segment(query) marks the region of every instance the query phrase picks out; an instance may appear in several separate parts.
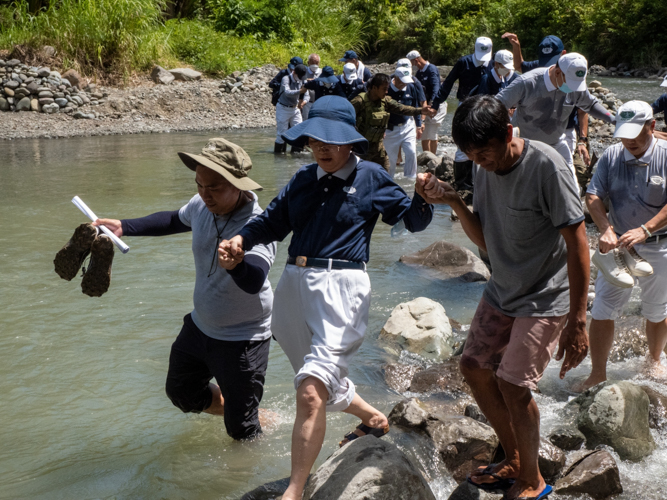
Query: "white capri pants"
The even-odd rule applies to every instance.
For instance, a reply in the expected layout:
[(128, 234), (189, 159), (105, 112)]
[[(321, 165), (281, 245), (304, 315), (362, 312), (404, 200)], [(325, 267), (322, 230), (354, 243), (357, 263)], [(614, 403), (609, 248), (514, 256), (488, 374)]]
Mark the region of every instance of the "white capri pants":
[(416, 178), (417, 172), (416, 133), (416, 125), (414, 119), (410, 118), (405, 124), (396, 126), (391, 130), (386, 131), (384, 139), (384, 146), (390, 162), (390, 174), (393, 178), (395, 174), (399, 150), (402, 146), (405, 159), (404, 168), (404, 177), (409, 178)]
[(278, 103), (276, 106), (276, 125), (277, 129), (276, 134), (276, 143), (280, 144), (284, 143), (282, 136), (289, 128), (297, 125), (303, 121), (301, 111), (296, 107), (288, 107)]
[(307, 102), (304, 105), (301, 111), (302, 119), (304, 121), (308, 119), (310, 109), (312, 106), (314, 102), (314, 97), (315, 96), (311, 95), (311, 99)]
[(574, 155), (577, 141), (576, 129), (573, 126), (573, 128), (565, 130), (564, 135), (565, 141), (569, 148), (572, 155)]
[(362, 270), (328, 270), (323, 268), (303, 267), (287, 264), (275, 291), (272, 320), (272, 333), (289, 359), (296, 374), (294, 380), (295, 390), (307, 377), (315, 377), (324, 383), (328, 392), (326, 410), (330, 412), (345, 410), (353, 400), (356, 388), (348, 377), (350, 361), (362, 344), (367, 327), (371, 293), (370, 281), (367, 273)]
[(425, 117), (424, 124), (424, 130), (422, 134), (421, 140), (438, 140), (438, 132), (441, 125), (444, 121), (447, 111), (447, 103), (443, 102), (439, 107), (437, 113), (435, 117)]
[(570, 169), (574, 179), (576, 185), (579, 186), (573, 161), (573, 152), (568, 144), (568, 139), (565, 133), (560, 136), (560, 137), (558, 142), (551, 145), (565, 160), (569, 169)]
[[(667, 243), (659, 242), (634, 245), (636, 252), (650, 263), (654, 271), (652, 275), (645, 277), (636, 277), (635, 282), (641, 289), (640, 297), (642, 304), (642, 316), (651, 322), (657, 323), (667, 319)], [(600, 271), (597, 278), (595, 286), (595, 297), (591, 311), (592, 318), (598, 320), (616, 320), (622, 313), (624, 307), (630, 299), (632, 288), (621, 288), (610, 284)]]

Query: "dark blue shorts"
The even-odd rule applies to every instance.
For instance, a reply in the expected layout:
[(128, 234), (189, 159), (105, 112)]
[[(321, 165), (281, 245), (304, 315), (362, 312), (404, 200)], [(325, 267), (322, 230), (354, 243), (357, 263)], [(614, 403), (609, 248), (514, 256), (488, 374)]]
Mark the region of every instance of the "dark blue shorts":
[(199, 413), (208, 408), (212, 401), (212, 394), (209, 388), (209, 382), (215, 377), (224, 399), (224, 421), (227, 432), (231, 437), (238, 440), (252, 438), (261, 432), (258, 416), (258, 407), (262, 398), (269, 353), (270, 339), (262, 341), (224, 341), (211, 338), (199, 330), (188, 313), (184, 318), (184, 324), (181, 331), (171, 348), (166, 386), (166, 391), (173, 404), (185, 412)]

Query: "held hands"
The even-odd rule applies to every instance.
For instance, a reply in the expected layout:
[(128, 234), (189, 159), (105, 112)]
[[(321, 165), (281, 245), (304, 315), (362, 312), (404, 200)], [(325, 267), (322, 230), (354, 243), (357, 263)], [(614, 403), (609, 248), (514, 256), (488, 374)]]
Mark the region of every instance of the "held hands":
[(110, 219), (98, 219), (91, 224), (97, 227), (101, 225), (105, 226), (115, 234), (119, 238), (123, 236), (123, 232), (121, 222), (120, 220)]
[(439, 180), (432, 173), (425, 173), (423, 174), (418, 174), (415, 185), (415, 189), (418, 194), (424, 198), (427, 203), (432, 204), (447, 204), (451, 205), (461, 200), (458, 194), (452, 186), (444, 182)]
[(555, 359), (559, 361), (564, 358), (561, 368), (560, 375), (560, 379), (563, 379), (566, 373), (570, 370), (578, 366), (586, 357), (588, 350), (589, 343), (586, 328), (586, 322), (585, 317), (574, 321), (568, 317), (568, 322), (560, 336), (558, 350)]
[(243, 249), (243, 238), (237, 235), (230, 240), (223, 240), (220, 244), (218, 250), (218, 262), (221, 268), (228, 270), (234, 269), (239, 263), (243, 261), (244, 255), (245, 253)]
[(428, 116), (432, 118), (433, 116), (434, 118), (438, 111), (432, 108), (428, 105), (424, 105), (421, 109), (422, 111), (422, 115)]

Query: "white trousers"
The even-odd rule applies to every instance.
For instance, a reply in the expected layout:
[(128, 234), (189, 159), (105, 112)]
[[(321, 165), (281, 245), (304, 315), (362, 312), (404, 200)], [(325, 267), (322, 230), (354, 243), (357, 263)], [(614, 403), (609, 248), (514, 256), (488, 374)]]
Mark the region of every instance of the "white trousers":
[[(659, 242), (635, 245), (634, 247), (638, 254), (652, 265), (654, 272), (651, 276), (635, 278), (635, 283), (641, 288), (640, 298), (642, 305), (642, 316), (653, 323), (661, 322), (667, 318), (667, 243)], [(603, 273), (599, 272), (595, 286), (595, 297), (591, 311), (592, 319), (601, 320), (616, 320), (622, 313), (624, 307), (631, 298), (632, 288), (620, 288), (609, 283), (604, 277)]]
[(447, 103), (443, 102), (439, 107), (436, 116), (431, 118), (427, 116), (424, 121), (424, 129), (421, 140), (438, 140), (438, 132), (441, 125), (444, 121), (447, 111)]
[(301, 111), (301, 113), (303, 121), (307, 120), (309, 115), (309, 112), (313, 104), (313, 97), (311, 94), (311, 100), (305, 103)]
[(573, 155), (572, 151), (569, 146), (567, 141), (566, 134), (562, 134), (559, 139), (557, 143), (551, 145), (565, 160), (569, 169), (570, 169), (574, 179), (576, 186), (579, 186), (573, 161)]
[(294, 380), (295, 390), (307, 377), (315, 377), (324, 383), (328, 392), (326, 411), (342, 411), (349, 406), (355, 396), (355, 385), (347, 378), (351, 360), (361, 346), (367, 327), (371, 293), (370, 281), (367, 272), (360, 270), (328, 270), (323, 268), (301, 267), (287, 264), (275, 291), (272, 320), (272, 333), (289, 359), (296, 374)]
[(384, 144), (390, 163), (390, 174), (393, 178), (395, 174), (399, 150), (402, 146), (405, 160), (404, 167), (404, 177), (409, 178), (416, 178), (417, 170), (416, 137), (416, 123), (411, 117), (405, 124), (395, 126), (393, 130), (387, 130), (384, 139)]
[(565, 130), (564, 134), (565, 140), (572, 155), (574, 155), (576, 146), (577, 138), (576, 130), (573, 126), (573, 128)]
[(277, 129), (276, 134), (276, 143), (280, 144), (285, 143), (281, 136), (291, 127), (293, 127), (302, 122), (301, 110), (296, 107), (288, 107), (278, 103), (276, 106), (276, 125)]

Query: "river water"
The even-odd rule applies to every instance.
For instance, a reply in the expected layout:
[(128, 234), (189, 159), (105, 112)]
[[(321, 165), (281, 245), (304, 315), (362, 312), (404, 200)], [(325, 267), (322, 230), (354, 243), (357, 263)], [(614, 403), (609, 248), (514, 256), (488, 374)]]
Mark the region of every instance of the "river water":
[[(53, 271), (53, 257), (84, 217), (69, 201), (79, 194), (100, 217), (130, 218), (181, 207), (196, 192), (193, 173), (180, 163), (176, 151), (198, 151), (209, 136), (222, 135), (244, 147), (253, 160), (252, 177), (266, 188), (257, 194), (264, 207), (300, 166), (310, 161), (308, 157), (273, 157), (273, 130), (13, 141), (2, 144), (0, 207), (3, 213), (0, 237), (0, 366), (0, 498), (77, 499), (235, 499), (256, 486), (289, 475), (291, 425), (295, 412), (292, 368), (276, 342), (272, 345), (263, 406), (279, 414), (279, 421), (253, 443), (235, 443), (225, 433), (222, 420), (208, 415), (184, 415), (163, 394), (170, 346), (192, 306), (194, 271), (188, 234), (159, 238), (125, 238), (132, 250), (126, 255), (116, 252), (111, 290), (99, 299), (82, 295), (78, 278), (70, 282), (61, 281)], [(423, 295), (441, 302), (451, 318), (468, 325), (485, 285), (445, 281), (397, 262), (400, 256), (423, 248), (441, 238), (474, 249), (457, 223), (450, 222), (450, 208), (437, 206), (432, 225), (422, 233), (391, 238), (389, 226), (379, 223), (374, 233), (369, 271), (374, 290), (367, 338), (350, 372), (362, 396), (387, 413), (403, 396), (385, 386), (381, 366), (396, 359), (398, 354), (377, 340), (380, 329), (395, 305)], [(664, 499), (660, 485), (667, 470), (667, 435), (655, 433), (660, 448), (640, 464), (620, 463), (625, 499)], [(538, 401), (543, 412), (543, 434), (558, 423), (558, 411), (570, 395), (568, 384), (583, 377), (589, 365), (588, 361), (563, 382), (558, 380), (556, 363), (549, 366)], [(444, 500), (456, 485), (428, 451), (411, 449), (410, 454), (421, 464), (438, 498)], [(343, 434), (358, 424), (353, 417), (341, 413), (329, 415), (325, 443), (316, 466), (334, 451)], [(655, 81), (604, 80), (621, 99), (641, 97), (651, 101), (660, 94)], [(611, 366), (612, 377), (639, 378), (641, 360), (636, 358)], [(286, 257), (287, 242), (282, 242), (269, 280), (276, 286)], [(397, 433), (393, 439), (408, 451), (411, 440)], [(411, 182), (398, 178), (398, 182), (411, 194)], [(652, 383), (664, 393), (666, 386)]]

